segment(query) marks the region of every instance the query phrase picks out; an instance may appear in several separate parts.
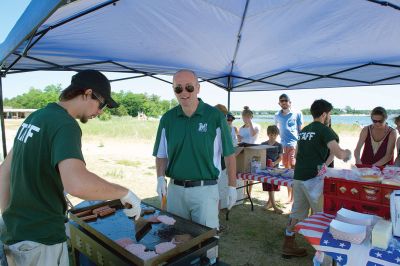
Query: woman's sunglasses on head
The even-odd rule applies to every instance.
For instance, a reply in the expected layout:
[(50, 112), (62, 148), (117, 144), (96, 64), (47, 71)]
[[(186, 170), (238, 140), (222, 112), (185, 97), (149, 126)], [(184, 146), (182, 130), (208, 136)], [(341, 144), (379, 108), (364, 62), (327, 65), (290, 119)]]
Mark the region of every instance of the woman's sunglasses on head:
[[(183, 87), (180, 85), (176, 85), (178, 86), (174, 87), (174, 92), (177, 94), (179, 94), (183, 92)], [(184, 87), (187, 92), (192, 93), (194, 90), (194, 86), (192, 85), (187, 85)]]

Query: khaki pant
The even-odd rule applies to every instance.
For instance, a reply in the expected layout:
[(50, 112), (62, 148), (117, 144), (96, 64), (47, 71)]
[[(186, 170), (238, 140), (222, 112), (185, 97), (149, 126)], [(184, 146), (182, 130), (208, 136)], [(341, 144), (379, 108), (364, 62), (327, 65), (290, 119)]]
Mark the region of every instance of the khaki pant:
[(31, 241), (22, 241), (15, 244), (8, 246), (5, 245), (5, 250), (7, 258), (8, 264), (11, 266), (51, 266), (55, 265), (68, 266), (69, 262), (67, 246), (66, 242), (61, 243), (52, 245), (46, 245)]
[(167, 211), (184, 218), (198, 223), (213, 228), (219, 228), (218, 208), (219, 196), (218, 185), (202, 186), (183, 188), (185, 187), (176, 185), (170, 182), (168, 187), (167, 196)]
[(293, 187), (294, 199), (291, 213), (289, 218), (300, 220), (304, 220), (307, 216), (308, 218), (309, 210), (311, 207), (312, 213), (321, 212), (323, 205), (323, 199), (322, 195), (318, 200), (313, 200), (304, 184), (304, 181), (294, 180), (293, 183)]

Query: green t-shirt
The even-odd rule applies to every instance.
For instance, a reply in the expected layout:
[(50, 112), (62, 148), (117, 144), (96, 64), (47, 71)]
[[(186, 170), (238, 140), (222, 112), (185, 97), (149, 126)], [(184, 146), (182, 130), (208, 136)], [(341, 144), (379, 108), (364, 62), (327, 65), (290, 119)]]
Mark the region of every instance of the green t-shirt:
[(232, 155), (234, 152), (231, 135), (225, 118), (219, 110), (205, 103), (199, 98), (199, 104), (195, 112), (191, 117), (187, 117), (180, 106), (175, 107), (164, 114), (160, 121), (153, 152), (153, 156), (160, 158), (168, 158), (168, 165), (166, 171), (166, 176), (179, 180), (210, 180), (218, 178), (221, 165), (221, 155), (226, 156)]
[(81, 130), (76, 120), (68, 114), (66, 110), (54, 102), (44, 108), (32, 113), (23, 123), (19, 129), (14, 141), (10, 183), (10, 198), (9, 205), (2, 215), (6, 226), (7, 231), (2, 240), (9, 245), (26, 240), (33, 241), (48, 245), (52, 245), (66, 241), (65, 228), (64, 224), (66, 220), (65, 214), (67, 205), (63, 194), (64, 190), (57, 164), (61, 161), (70, 158), (74, 158), (84, 161), (81, 149)]
[(318, 172), (318, 166), (322, 165), (325, 162), (328, 155), (329, 149), (327, 146), (328, 143), (333, 140), (339, 141), (337, 134), (330, 128), (319, 122), (314, 121), (305, 127), (303, 129), (299, 134), (299, 139), (297, 143), (297, 150), (296, 163), (294, 173), (294, 179), (304, 181), (312, 178), (316, 176)]

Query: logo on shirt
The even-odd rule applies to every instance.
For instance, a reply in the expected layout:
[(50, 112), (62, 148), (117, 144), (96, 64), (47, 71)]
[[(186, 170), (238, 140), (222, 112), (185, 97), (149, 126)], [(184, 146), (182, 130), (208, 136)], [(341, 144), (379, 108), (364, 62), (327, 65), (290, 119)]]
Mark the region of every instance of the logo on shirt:
[(299, 140), (311, 140), (313, 138), (316, 133), (314, 132), (305, 132), (303, 133), (299, 133)]
[(207, 123), (202, 124), (204, 123), (199, 123), (198, 131), (201, 132), (207, 132)]
[(20, 131), (17, 137), (18, 140), (23, 142), (26, 143), (29, 137), (33, 137), (33, 132), (39, 132), (40, 130), (41, 129), (33, 125), (24, 123), (21, 126)]

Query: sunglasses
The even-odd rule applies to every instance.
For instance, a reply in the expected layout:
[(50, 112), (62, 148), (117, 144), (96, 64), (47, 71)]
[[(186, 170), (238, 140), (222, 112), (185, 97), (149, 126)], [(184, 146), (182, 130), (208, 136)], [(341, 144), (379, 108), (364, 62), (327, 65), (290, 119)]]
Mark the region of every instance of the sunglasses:
[(288, 102), (288, 100), (287, 99), (284, 99), (280, 100), (280, 102)]
[[(178, 86), (174, 87), (174, 92), (177, 94), (179, 94), (183, 92), (183, 87), (180, 85), (176, 85)], [(192, 93), (194, 90), (194, 86), (192, 85), (186, 85), (185, 88), (186, 91), (190, 93)]]
[(234, 120), (232, 119), (227, 119), (228, 122), (232, 122)]
[(386, 120), (379, 120), (371, 119), (374, 124), (377, 123), (381, 123), (381, 124)]
[(92, 94), (94, 97), (95, 98), (91, 97), (94, 99), (98, 101), (99, 103), (99, 110), (103, 111), (107, 106), (107, 103), (99, 98), (99, 96), (97, 96), (93, 91)]

